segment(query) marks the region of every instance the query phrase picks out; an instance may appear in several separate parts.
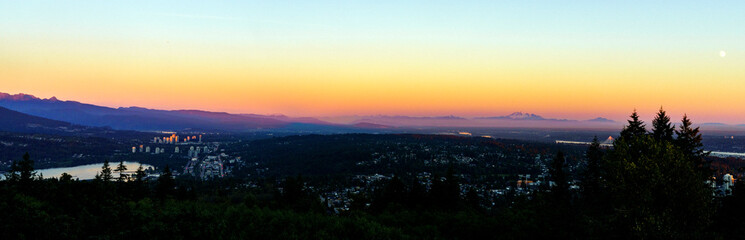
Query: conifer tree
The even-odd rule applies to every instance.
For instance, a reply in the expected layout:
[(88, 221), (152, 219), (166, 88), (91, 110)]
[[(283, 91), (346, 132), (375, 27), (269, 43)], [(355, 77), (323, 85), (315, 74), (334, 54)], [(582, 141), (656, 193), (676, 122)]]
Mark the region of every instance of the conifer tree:
[(105, 160), (103, 166), (102, 165), (102, 170), (99, 175), (97, 175), (96, 179), (101, 180), (105, 182), (108, 182), (112, 180), (113, 178), (112, 174), (112, 170), (109, 165), (109, 161), (107, 160)]
[(173, 175), (168, 165), (166, 165), (158, 179), (158, 183), (156, 187), (157, 193), (160, 197), (164, 197), (172, 193), (175, 187), (175, 180), (173, 179)]
[(652, 123), (653, 125), (652, 135), (655, 140), (662, 141), (673, 141), (674, 126), (671, 124), (670, 119), (666, 114), (666, 113), (661, 107), (655, 118)]
[(604, 153), (601, 146), (597, 136), (595, 136), (591, 144), (588, 148), (586, 152), (587, 166), (585, 171), (583, 175), (582, 185), (582, 189), (586, 197), (595, 198), (597, 194), (601, 191), (601, 185), (600, 183), (602, 174), (601, 171), (601, 162), (603, 158)]
[(12, 161), (9, 171), (5, 173), (5, 176), (6, 180), (16, 182), (14, 181), (19, 181), (20, 177), (19, 172), (19, 168), (18, 161)]
[(709, 154), (703, 150), (702, 137), (699, 128), (700, 127), (692, 128), (692, 123), (688, 117), (684, 114), (679, 130), (676, 130), (677, 137), (675, 140), (676, 144), (686, 156), (688, 159), (701, 174), (703, 174), (702, 178), (708, 179), (710, 175), (708, 163), (706, 162), (705, 157)]
[(144, 170), (142, 164), (140, 164), (135, 173), (135, 181), (140, 182), (144, 180), (147, 175)]
[(568, 181), (566, 173), (564, 169), (566, 162), (563, 152), (559, 151), (554, 158), (550, 165), (549, 172), (551, 179), (555, 184), (551, 189), (555, 196), (559, 199), (565, 199), (568, 195)]
[(610, 224), (616, 229), (616, 235), (623, 239), (660, 239), (701, 238), (691, 234), (699, 234), (707, 226), (710, 203), (712, 199), (712, 193), (703, 180), (697, 176), (692, 164), (685, 158), (685, 154), (671, 142), (654, 140), (651, 135), (644, 135), (629, 140), (621, 139), (615, 142), (613, 148), (606, 154), (604, 178), (605, 186), (604, 191), (608, 196), (608, 206), (606, 210), (612, 212), (615, 217)]
[(620, 134), (621, 138), (625, 138), (625, 139), (629, 140), (635, 137), (641, 136), (647, 134), (647, 133), (644, 122), (640, 120), (636, 110), (634, 110), (632, 114), (630, 116), (631, 120), (628, 120), (628, 125), (624, 127)]
[(20, 161), (17, 166), (21, 183), (22, 182), (29, 182), (33, 180), (36, 173), (33, 166), (34, 165), (33, 160), (30, 159), (30, 155), (26, 152), (23, 156), (23, 160)]
[(119, 176), (117, 180), (117, 181), (122, 182), (126, 180), (128, 178), (126, 174), (123, 173), (127, 170), (126, 164), (125, 166), (122, 159), (114, 171), (118, 172)]

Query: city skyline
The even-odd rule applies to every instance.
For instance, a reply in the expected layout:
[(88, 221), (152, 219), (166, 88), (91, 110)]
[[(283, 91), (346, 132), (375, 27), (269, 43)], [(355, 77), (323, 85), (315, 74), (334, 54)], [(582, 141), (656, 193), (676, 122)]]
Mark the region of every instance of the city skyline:
[(329, 1), (296, 4), (264, 3), (203, 4), (174, 2), (146, 2), (118, 3), (86, 1), (64, 2), (5, 2), (0, 3), (0, 42), (0, 70), (1, 92), (30, 94), (43, 98), (53, 97), (112, 107), (136, 106), (169, 110), (184, 109), (297, 116), (398, 115), (421, 116), (454, 115), (468, 117), (507, 115), (518, 110), (553, 118), (586, 119), (601, 117), (622, 121), (635, 109), (647, 120), (662, 106), (677, 121), (685, 112), (698, 122), (745, 123), (742, 91), (745, 87), (745, 32), (741, 31), (745, 17), (738, 13), (744, 3), (734, 1), (615, 4), (581, 1), (570, 3), (534, 2), (464, 2), (356, 3)]

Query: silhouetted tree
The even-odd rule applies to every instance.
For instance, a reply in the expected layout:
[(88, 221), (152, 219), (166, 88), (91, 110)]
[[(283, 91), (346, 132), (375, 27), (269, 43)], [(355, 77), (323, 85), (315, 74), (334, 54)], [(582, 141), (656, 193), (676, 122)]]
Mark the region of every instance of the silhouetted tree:
[(156, 186), (156, 192), (161, 198), (172, 194), (176, 185), (173, 176), (173, 174), (168, 165), (166, 165), (163, 170), (161, 174), (158, 178), (158, 182)]
[(114, 171), (118, 172), (119, 176), (117, 181), (122, 182), (124, 182), (128, 177), (125, 173), (125, 172), (127, 169), (126, 165), (124, 165), (124, 161), (122, 159)]
[(97, 175), (96, 174), (96, 179), (99, 180), (106, 182), (108, 182), (112, 180), (113, 178), (112, 174), (112, 170), (109, 165), (109, 161), (108, 160), (104, 160), (104, 161), (101, 172)]
[(604, 176), (607, 193), (610, 197), (609, 209), (613, 214), (610, 226), (614, 226), (615, 232), (619, 237), (628, 239), (693, 238), (699, 238), (704, 228), (708, 225), (712, 193), (706, 184), (696, 173), (693, 167), (685, 157), (682, 151), (670, 142), (666, 141), (658, 141), (648, 134), (631, 138), (622, 138), (615, 141), (613, 149), (609, 151), (606, 157), (608, 166)]
[(666, 114), (666, 113), (661, 107), (658, 112), (652, 123), (653, 124), (652, 135), (655, 140), (662, 141), (673, 141), (674, 126), (671, 124), (670, 119)]
[(135, 181), (140, 182), (142, 182), (145, 178), (147, 175), (144, 170), (142, 164), (140, 164), (135, 173)]
[(20, 180), (20, 176), (19, 171), (20, 169), (18, 161), (14, 161), (16, 160), (12, 161), (9, 171), (5, 173), (5, 176), (6, 180), (13, 182), (16, 182)]
[(699, 127), (692, 128), (692, 123), (688, 117), (684, 114), (679, 130), (676, 130), (677, 137), (675, 140), (676, 145), (678, 146), (688, 159), (698, 171), (702, 178), (706, 180), (710, 177), (711, 173), (708, 162), (704, 158), (709, 154), (703, 150), (702, 137), (700, 133)]
[(620, 137), (615, 140), (614, 143), (614, 146), (616, 142), (628, 143), (629, 151), (633, 158), (638, 158), (647, 147), (643, 145), (635, 145), (641, 143), (640, 141), (636, 141), (634, 139), (648, 136), (644, 123), (640, 119), (635, 109), (628, 120), (628, 125), (624, 126), (624, 127), (620, 134)]
[(66, 173), (62, 173), (59, 180), (62, 182), (68, 182), (72, 181), (72, 178), (73, 176), (65, 172)]
[(33, 181), (37, 179), (36, 177), (36, 173), (33, 166), (34, 164), (30, 157), (29, 153), (25, 153), (20, 161), (12, 161), (9, 171), (5, 175), (7, 180), (10, 182), (18, 183), (20, 188), (23, 191), (27, 191)]
[(596, 202), (598, 199), (598, 195), (602, 190), (601, 177), (602, 175), (601, 168), (604, 152), (597, 137), (595, 137), (586, 152), (586, 157), (587, 163), (585, 171), (583, 173), (581, 185), (583, 194), (583, 196), (591, 202)]
[(568, 179), (567, 175), (564, 169), (566, 164), (566, 161), (563, 152), (559, 151), (556, 155), (551, 163), (549, 168), (549, 172), (551, 179), (555, 185), (550, 188), (554, 196), (561, 201), (567, 200), (569, 190)]
[(36, 176), (36, 172), (34, 170), (34, 164), (33, 160), (30, 159), (30, 155), (26, 152), (23, 157), (23, 159), (19, 164), (20, 179), (23, 183), (24, 182), (32, 181), (35, 176)]
[(18, 161), (12, 161), (9, 171), (6, 174), (6, 179), (10, 181), (19, 181), (23, 183), (27, 183), (33, 181), (37, 175), (37, 173), (34, 169), (34, 162), (30, 158), (29, 152), (28, 152), (23, 155), (22, 160)]
[(631, 139), (635, 137), (640, 136), (647, 134), (647, 133), (644, 122), (640, 120), (636, 110), (634, 110), (632, 114), (630, 116), (631, 120), (628, 120), (628, 125), (624, 127), (620, 134), (621, 139), (622, 138)]

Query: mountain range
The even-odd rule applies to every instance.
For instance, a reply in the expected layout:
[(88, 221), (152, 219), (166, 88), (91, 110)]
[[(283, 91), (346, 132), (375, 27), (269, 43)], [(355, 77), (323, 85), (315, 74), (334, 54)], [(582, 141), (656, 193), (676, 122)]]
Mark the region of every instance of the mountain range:
[(90, 135), (110, 133), (112, 130), (107, 128), (83, 126), (61, 121), (34, 116), (11, 110), (0, 106), (0, 131), (8, 132), (52, 134), (59, 135)]
[(0, 106), (0, 127), (0, 131), (29, 132), (50, 132), (65, 131), (69, 129), (73, 129), (73, 125), (69, 123), (34, 116), (14, 111)]
[(381, 115), (348, 117), (341, 120), (334, 118), (291, 117), (283, 115), (238, 114), (197, 110), (162, 110), (137, 107), (125, 107), (113, 108), (72, 101), (63, 101), (53, 97), (45, 99), (26, 94), (14, 94), (0, 93), (0, 106), (19, 113), (78, 126), (106, 127), (118, 130), (155, 131), (179, 131), (183, 130), (216, 131), (288, 130), (319, 129), (326, 131), (345, 131), (393, 129), (403, 127), (568, 127), (582, 127), (588, 124), (616, 124), (617, 122), (601, 117), (583, 121), (563, 119), (545, 118), (537, 114), (518, 112), (503, 116), (468, 118), (450, 115), (446, 116), (395, 116)]
[(136, 107), (128, 107), (112, 108), (82, 103), (74, 101), (61, 101), (53, 97), (48, 99), (41, 99), (31, 95), (21, 94), (12, 95), (0, 93), (0, 106), (9, 109), (26, 114), (54, 120), (62, 121), (80, 125), (98, 127), (110, 127), (114, 129), (127, 130), (153, 131), (166, 130), (176, 130), (233, 131), (280, 128), (296, 122), (334, 125), (316, 119), (308, 118), (295, 119), (282, 116), (244, 115), (196, 110), (161, 110)]

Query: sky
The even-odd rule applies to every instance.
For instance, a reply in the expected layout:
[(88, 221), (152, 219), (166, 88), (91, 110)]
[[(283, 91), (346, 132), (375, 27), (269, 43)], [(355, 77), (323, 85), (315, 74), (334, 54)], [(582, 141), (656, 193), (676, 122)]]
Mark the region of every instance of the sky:
[(163, 109), (197, 109), (237, 113), (282, 114), (297, 116), (394, 115), (431, 116), (437, 115), (496, 116), (521, 111), (557, 118), (587, 119), (601, 116), (622, 121), (635, 109), (648, 120), (662, 105), (675, 120), (685, 113), (697, 121), (745, 124), (745, 1), (326, 1), (0, 1), (0, 92), (30, 94), (115, 107), (134, 106)]

